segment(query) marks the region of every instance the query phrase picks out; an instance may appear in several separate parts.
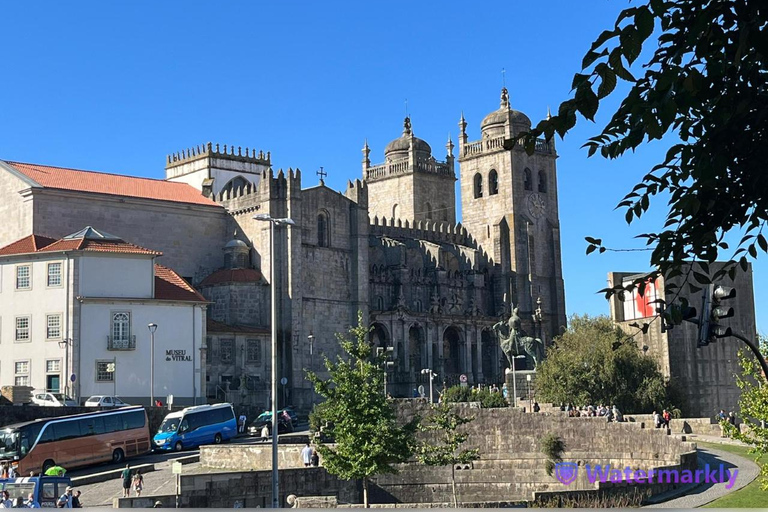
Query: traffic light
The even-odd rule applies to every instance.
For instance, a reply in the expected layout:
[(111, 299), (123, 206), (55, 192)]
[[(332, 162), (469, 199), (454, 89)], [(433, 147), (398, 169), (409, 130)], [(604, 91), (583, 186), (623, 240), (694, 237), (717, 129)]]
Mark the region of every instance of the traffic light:
[(736, 297), (736, 290), (730, 287), (709, 285), (705, 288), (702, 300), (702, 317), (700, 320), (699, 338), (697, 346), (701, 347), (705, 346), (719, 338), (727, 337), (732, 335), (732, 328), (719, 324), (722, 319), (729, 318), (734, 316), (734, 308), (727, 306), (722, 306), (721, 301)]

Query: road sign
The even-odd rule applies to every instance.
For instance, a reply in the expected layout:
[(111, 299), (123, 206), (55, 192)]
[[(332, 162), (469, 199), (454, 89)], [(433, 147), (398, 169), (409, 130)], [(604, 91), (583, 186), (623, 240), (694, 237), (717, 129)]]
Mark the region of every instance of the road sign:
[(465, 374), (461, 374), (460, 377), (460, 382), (462, 383), (466, 383), (467, 381), (468, 380), (466, 375)]
[(282, 378), (281, 378), (280, 382), (282, 385), (286, 385), (288, 383), (288, 379), (284, 377)]
[(423, 385), (419, 385), (418, 390), (420, 396), (423, 397), (425, 396), (425, 388)]
[(71, 374), (70, 379), (72, 383), (73, 381), (73, 384), (76, 380), (77, 379), (76, 374)]
[(172, 464), (172, 474), (181, 474), (183, 466), (181, 462), (175, 461)]

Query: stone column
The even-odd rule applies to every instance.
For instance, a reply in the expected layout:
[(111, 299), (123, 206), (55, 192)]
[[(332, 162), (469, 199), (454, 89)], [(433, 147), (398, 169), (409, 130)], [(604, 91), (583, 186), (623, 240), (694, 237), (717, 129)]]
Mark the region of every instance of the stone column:
[[(441, 324), (437, 320), (434, 325), (435, 325), (435, 337), (437, 338), (438, 352), (438, 359), (442, 358), (444, 353), (443, 338), (441, 334), (442, 328)], [(440, 368), (436, 370), (442, 376), (442, 380), (446, 378), (445, 371), (445, 361), (443, 361)]]
[(474, 376), (472, 372), (472, 342), (474, 335), (471, 324), (464, 324), (464, 341), (465, 345), (464, 350), (464, 364), (462, 369), (464, 374), (466, 374), (468, 378), (474, 379)]
[(484, 376), (483, 375), (483, 371), (482, 364), (483, 360), (482, 355), (482, 328), (479, 324), (474, 324), (473, 327), (475, 331), (476, 341), (476, 351), (475, 356), (477, 363), (477, 373), (476, 377), (478, 381), (482, 381)]

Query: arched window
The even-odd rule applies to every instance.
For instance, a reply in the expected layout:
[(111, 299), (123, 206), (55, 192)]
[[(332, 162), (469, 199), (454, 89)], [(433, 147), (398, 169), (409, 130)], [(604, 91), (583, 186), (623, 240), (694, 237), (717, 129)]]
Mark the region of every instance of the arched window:
[(376, 309), (379, 311), (383, 311), (384, 309), (384, 301), (383, 297), (379, 296), (377, 296), (376, 299)]
[(238, 190), (244, 190), (248, 184), (247, 180), (240, 176), (236, 176), (236, 177), (232, 179), (223, 187), (222, 192), (223, 193), (229, 192), (231, 194)]
[(318, 240), (318, 247), (330, 247), (328, 214), (324, 212), (320, 212), (317, 218)]
[(429, 220), (431, 220), (433, 215), (432, 208), (431, 204), (428, 201), (426, 204), (426, 218)]
[(482, 191), (483, 181), (481, 173), (477, 173), (474, 177), (474, 198), (481, 198), (483, 195), (483, 189)]
[(395, 204), (392, 209), (392, 218), (395, 219), (399, 218), (399, 205), (397, 204)]
[(524, 171), (524, 189), (529, 191), (533, 189), (532, 186), (532, 175), (530, 169), (526, 168)]
[(498, 194), (498, 175), (496, 170), (492, 169), (489, 174), (489, 195), (494, 195)]
[(545, 171), (541, 170), (540, 170), (538, 174), (539, 180), (538, 187), (538, 191), (544, 193), (548, 192), (547, 191), (547, 182), (546, 175)]
[(414, 301), (414, 311), (417, 312), (422, 312), (423, 310), (422, 302), (418, 299)]

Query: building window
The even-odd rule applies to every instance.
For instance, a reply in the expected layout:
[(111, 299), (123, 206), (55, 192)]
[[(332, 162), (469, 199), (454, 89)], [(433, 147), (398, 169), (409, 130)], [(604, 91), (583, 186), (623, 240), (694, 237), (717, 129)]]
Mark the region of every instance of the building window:
[(114, 382), (115, 366), (115, 361), (96, 361), (96, 382)]
[(29, 360), (25, 360), (23, 361), (16, 361), (14, 367), (14, 386), (29, 386)]
[(494, 195), (498, 194), (498, 174), (496, 170), (492, 169), (489, 174), (489, 195)]
[(61, 391), (61, 362), (58, 358), (54, 360), (46, 360), (46, 391), (57, 393)]
[(57, 359), (55, 360), (47, 360), (46, 363), (46, 373), (56, 373), (60, 372), (61, 361)]
[(62, 264), (59, 262), (55, 263), (49, 263), (47, 266), (47, 287), (57, 287), (61, 286), (62, 282), (61, 269), (62, 271)]
[(257, 339), (246, 339), (247, 349), (247, 361), (250, 363), (254, 363), (259, 364), (261, 361), (261, 340)]
[(474, 177), (474, 198), (481, 198), (483, 195), (483, 189), (482, 191), (483, 181), (482, 176), (479, 172)]
[(530, 169), (525, 168), (524, 173), (524, 189), (528, 191), (532, 191), (532, 177)]
[(431, 220), (433, 215), (432, 207), (430, 203), (428, 201), (426, 204), (426, 218), (429, 220)]
[(21, 265), (16, 267), (16, 289), (20, 290), (31, 289), (31, 265)]
[(46, 339), (57, 339), (61, 338), (61, 314), (55, 314), (46, 316), (47, 322)]
[(324, 212), (320, 212), (317, 218), (318, 240), (318, 247), (330, 247), (329, 234), (329, 230), (328, 215)]
[(233, 359), (234, 343), (234, 339), (221, 339), (220, 342), (220, 351), (219, 351), (222, 364), (223, 363), (232, 363)]
[(111, 328), (113, 344), (128, 343), (130, 336), (130, 312), (117, 312), (112, 314), (112, 326)]
[(538, 174), (539, 180), (538, 187), (538, 191), (544, 193), (548, 192), (547, 191), (547, 181), (545, 171), (541, 170), (540, 170)]
[(414, 303), (414, 311), (419, 313), (423, 311), (423, 309), (422, 302), (419, 300), (415, 300)]
[(383, 311), (384, 309), (384, 301), (383, 297), (379, 296), (377, 296), (376, 299), (376, 309), (379, 311)]
[(15, 337), (16, 341), (30, 341), (30, 316), (25, 316), (23, 317), (16, 317), (16, 324)]

